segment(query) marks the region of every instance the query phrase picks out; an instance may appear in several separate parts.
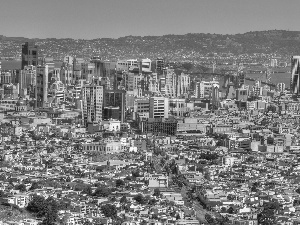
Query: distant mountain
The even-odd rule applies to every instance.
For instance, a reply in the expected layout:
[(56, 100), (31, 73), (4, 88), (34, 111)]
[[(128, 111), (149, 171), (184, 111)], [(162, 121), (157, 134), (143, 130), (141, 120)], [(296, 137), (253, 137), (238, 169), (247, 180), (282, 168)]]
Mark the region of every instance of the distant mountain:
[(72, 55), (83, 58), (98, 55), (105, 59), (142, 58), (147, 57), (153, 59), (159, 57), (163, 57), (173, 61), (181, 60), (199, 60), (204, 56), (213, 56), (215, 52), (219, 55), (231, 53), (235, 55), (261, 53), (268, 54), (274, 54), (285, 57), (289, 57), (291, 55), (300, 54), (300, 31), (272, 30), (267, 31), (255, 31), (242, 34), (229, 35), (215, 34), (193, 33), (182, 35), (144, 36), (126, 36), (115, 39), (111, 38), (103, 38), (88, 40), (67, 38), (61, 39), (52, 38), (42, 39), (30, 39), (22, 37), (10, 37), (0, 36), (0, 57), (16, 56), (20, 56), (21, 50), (21, 44), (27, 41), (34, 41), (39, 47), (39, 55), (52, 57), (55, 59), (61, 59), (66, 55)]

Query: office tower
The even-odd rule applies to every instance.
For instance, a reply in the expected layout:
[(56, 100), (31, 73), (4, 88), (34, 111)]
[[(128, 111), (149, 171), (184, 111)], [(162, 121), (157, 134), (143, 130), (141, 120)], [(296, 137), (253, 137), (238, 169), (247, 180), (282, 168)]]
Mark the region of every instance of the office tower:
[(195, 90), (195, 94), (196, 98), (205, 98), (207, 99), (211, 97), (212, 96), (212, 92), (214, 85), (218, 85), (219, 87), (219, 82), (214, 80), (212, 81), (205, 81), (197, 82), (196, 85)]
[(0, 84), (11, 84), (12, 82), (12, 75), (11, 71), (0, 71)]
[(156, 61), (156, 71), (158, 74), (162, 74), (163, 70), (165, 67), (164, 63), (165, 65), (165, 63), (163, 58), (157, 58)]
[(137, 115), (142, 115), (146, 117), (149, 117), (150, 106), (150, 102), (148, 98), (142, 98), (138, 99), (135, 99), (134, 102), (134, 108), (133, 119), (134, 121), (137, 117)]
[(186, 99), (184, 98), (172, 98), (174, 99), (169, 99), (169, 108), (170, 114), (174, 115), (175, 116), (184, 116), (187, 111), (186, 102), (185, 103)]
[(118, 114), (118, 118), (111, 118), (113, 119), (117, 119), (123, 122), (125, 121), (126, 99), (126, 91), (124, 90), (104, 90), (103, 106), (107, 109), (105, 111), (104, 109), (103, 118), (106, 119), (110, 119), (110, 115), (117, 115), (116, 113), (111, 114), (112, 109), (113, 107), (115, 111), (116, 110), (118, 106), (118, 109), (119, 113)]
[(119, 72), (128, 71), (129, 67), (129, 65), (132, 63), (126, 60), (118, 60), (116, 64), (116, 71)]
[(292, 56), (291, 63), (291, 93), (294, 94), (299, 94), (300, 83), (299, 79), (300, 67), (300, 56)]
[(277, 91), (282, 92), (286, 91), (285, 90), (285, 86), (286, 87), (285, 83), (278, 83), (276, 86)]
[(65, 56), (63, 62), (70, 65), (73, 65), (74, 61), (74, 57), (70, 56)]
[(92, 62), (94, 65), (94, 73), (95, 77), (100, 78), (98, 77), (103, 77), (103, 63), (100, 57), (99, 56), (95, 57), (97, 56), (93, 57), (91, 60), (91, 64)]
[(130, 59), (128, 60), (127, 61), (128, 65), (128, 69), (131, 71), (137, 69), (138, 69), (139, 65), (138, 64), (138, 60), (136, 59)]
[(148, 84), (148, 88), (150, 92), (157, 93), (159, 91), (159, 87), (157, 73), (153, 73), (149, 75)]
[(89, 123), (98, 123), (102, 121), (103, 100), (103, 86), (92, 84), (90, 85), (86, 85), (82, 87), (82, 110), (83, 110), (82, 114), (85, 126)]
[(31, 85), (31, 86), (35, 86), (36, 84), (36, 78), (37, 74), (36, 67), (34, 66), (25, 66), (23, 70), (23, 76), (25, 77), (25, 81), (23, 85), (22, 83), (22, 87), (26, 88)]
[(36, 67), (31, 65), (32, 66), (25, 66), (24, 69), (19, 71), (17, 81), (18, 79), (20, 93), (24, 93), (28, 94), (31, 98), (35, 98), (36, 87), (36, 83), (37, 75)]
[(73, 69), (71, 64), (63, 63), (61, 67), (59, 75), (60, 75), (60, 80), (65, 86), (69, 86), (75, 84), (75, 76), (73, 72)]
[(141, 82), (143, 78), (142, 74), (137, 74), (129, 72), (127, 75), (127, 78), (125, 88), (126, 86), (128, 91), (133, 91), (133, 90), (141, 88)]
[(197, 82), (195, 85), (194, 94), (196, 98), (204, 98), (204, 88), (203, 84), (204, 86), (203, 82)]
[(95, 68), (95, 64), (93, 63), (81, 63), (81, 71), (82, 79), (84, 79), (90, 83), (93, 81), (95, 74), (94, 75)]
[(188, 75), (184, 75), (186, 74), (180, 73), (182, 74), (178, 76), (177, 85), (177, 95), (178, 97), (182, 95), (187, 94), (189, 89), (190, 89), (190, 76)]
[(273, 67), (277, 67), (278, 63), (277, 65), (278, 62), (277, 59), (271, 59), (270, 62), (270, 66)]
[(45, 106), (48, 101), (48, 97), (47, 99), (48, 93), (48, 65), (45, 65), (41, 66), (37, 66), (36, 71), (36, 84), (35, 93), (36, 103), (36, 107), (45, 107)]
[(176, 97), (177, 78), (177, 77), (173, 69), (168, 69), (164, 71), (165, 75), (165, 95), (168, 97)]
[(142, 59), (140, 63), (141, 67), (140, 65), (141, 69), (141, 72), (145, 72), (147, 73), (151, 72), (151, 62), (153, 62), (149, 59)]
[(243, 71), (240, 71), (237, 73), (235, 87), (238, 88), (243, 87), (241, 86), (245, 84), (245, 79), (246, 75)]
[(166, 81), (165, 77), (161, 77), (159, 80), (159, 93), (164, 96), (165, 96), (166, 92)]
[(211, 97), (212, 95), (211, 101), (212, 99), (212, 105), (214, 109), (218, 109), (219, 107), (219, 85), (217, 84), (212, 84), (212, 93)]
[(60, 81), (55, 81), (54, 84), (53, 82), (49, 88), (49, 94), (54, 100), (54, 102), (59, 103), (65, 100), (65, 88), (64, 84)]
[(26, 43), (22, 45), (22, 58), (21, 69), (24, 69), (25, 66), (31, 66), (29, 65), (37, 66), (38, 64), (38, 46), (33, 43), (27, 42)]
[(248, 97), (248, 93), (249, 93), (248, 89), (244, 88), (243, 86), (242, 88), (236, 89), (236, 100), (241, 101), (247, 101)]
[(150, 105), (149, 118), (168, 118), (169, 106), (169, 99), (164, 97), (151, 97), (150, 100)]

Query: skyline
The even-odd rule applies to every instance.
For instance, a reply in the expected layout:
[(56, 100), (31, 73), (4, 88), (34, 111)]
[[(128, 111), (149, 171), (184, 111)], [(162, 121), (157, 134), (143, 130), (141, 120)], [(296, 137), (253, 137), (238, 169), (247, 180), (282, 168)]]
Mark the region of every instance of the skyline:
[(61, 1), (31, 0), (23, 1), (14, 0), (10, 1), (4, 1), (0, 10), (0, 26), (1, 34), (8, 37), (42, 38), (62, 38), (85, 39), (110, 38), (117, 38), (127, 36), (158, 36), (172, 34), (178, 35), (192, 33), (238, 34), (252, 31), (273, 30), (299, 30), (296, 17), (299, 2), (295, 0), (288, 1), (289, 4), (279, 0), (248, 1), (234, 0), (221, 1), (197, 0), (182, 1), (176, 0), (167, 0), (161, 1), (155, 0), (150, 2), (145, 0), (122, 0), (101, 1), (91, 0), (85, 2), (77, 0), (67, 0)]

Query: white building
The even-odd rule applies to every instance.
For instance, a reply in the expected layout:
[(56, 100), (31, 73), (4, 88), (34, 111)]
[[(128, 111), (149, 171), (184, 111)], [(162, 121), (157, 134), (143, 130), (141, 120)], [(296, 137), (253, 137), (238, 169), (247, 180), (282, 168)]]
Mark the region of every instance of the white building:
[(95, 85), (84, 85), (82, 89), (82, 102), (83, 114), (84, 124), (94, 122), (98, 123), (103, 120), (102, 119), (103, 96), (103, 86)]
[(164, 97), (151, 97), (150, 100), (149, 117), (150, 118), (168, 118), (169, 106), (169, 99)]
[(284, 92), (286, 87), (285, 83), (278, 83), (276, 86), (277, 91), (282, 92)]

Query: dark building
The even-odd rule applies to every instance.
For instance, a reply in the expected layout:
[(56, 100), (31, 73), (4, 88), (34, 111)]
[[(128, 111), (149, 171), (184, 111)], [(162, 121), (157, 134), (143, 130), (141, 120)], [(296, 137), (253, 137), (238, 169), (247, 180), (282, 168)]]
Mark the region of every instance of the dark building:
[(106, 120), (112, 119), (121, 120), (120, 109), (120, 107), (113, 107), (109, 106), (111, 107), (104, 107), (103, 112), (103, 119)]
[[(126, 98), (126, 91), (122, 90), (104, 90), (103, 109), (107, 108), (107, 113), (109, 113), (109, 111), (107, 107), (113, 107), (111, 108), (118, 107), (119, 109), (119, 118), (113, 118), (119, 120), (123, 123), (125, 119), (126, 101), (125, 96)], [(116, 113), (113, 114), (116, 115)]]
[(26, 43), (22, 45), (22, 60), (21, 69), (24, 69), (25, 66), (34, 65), (32, 66), (37, 66), (38, 64), (38, 46), (33, 43), (27, 42)]
[(162, 74), (163, 72), (163, 70), (165, 67), (164, 59), (162, 58), (157, 58), (156, 61), (156, 71), (158, 74)]
[(152, 133), (156, 135), (158, 134), (169, 135), (176, 135), (177, 131), (177, 120), (173, 119), (157, 118), (150, 118), (146, 119), (142, 119), (140, 122), (139, 126), (142, 132), (149, 133), (151, 132)]

